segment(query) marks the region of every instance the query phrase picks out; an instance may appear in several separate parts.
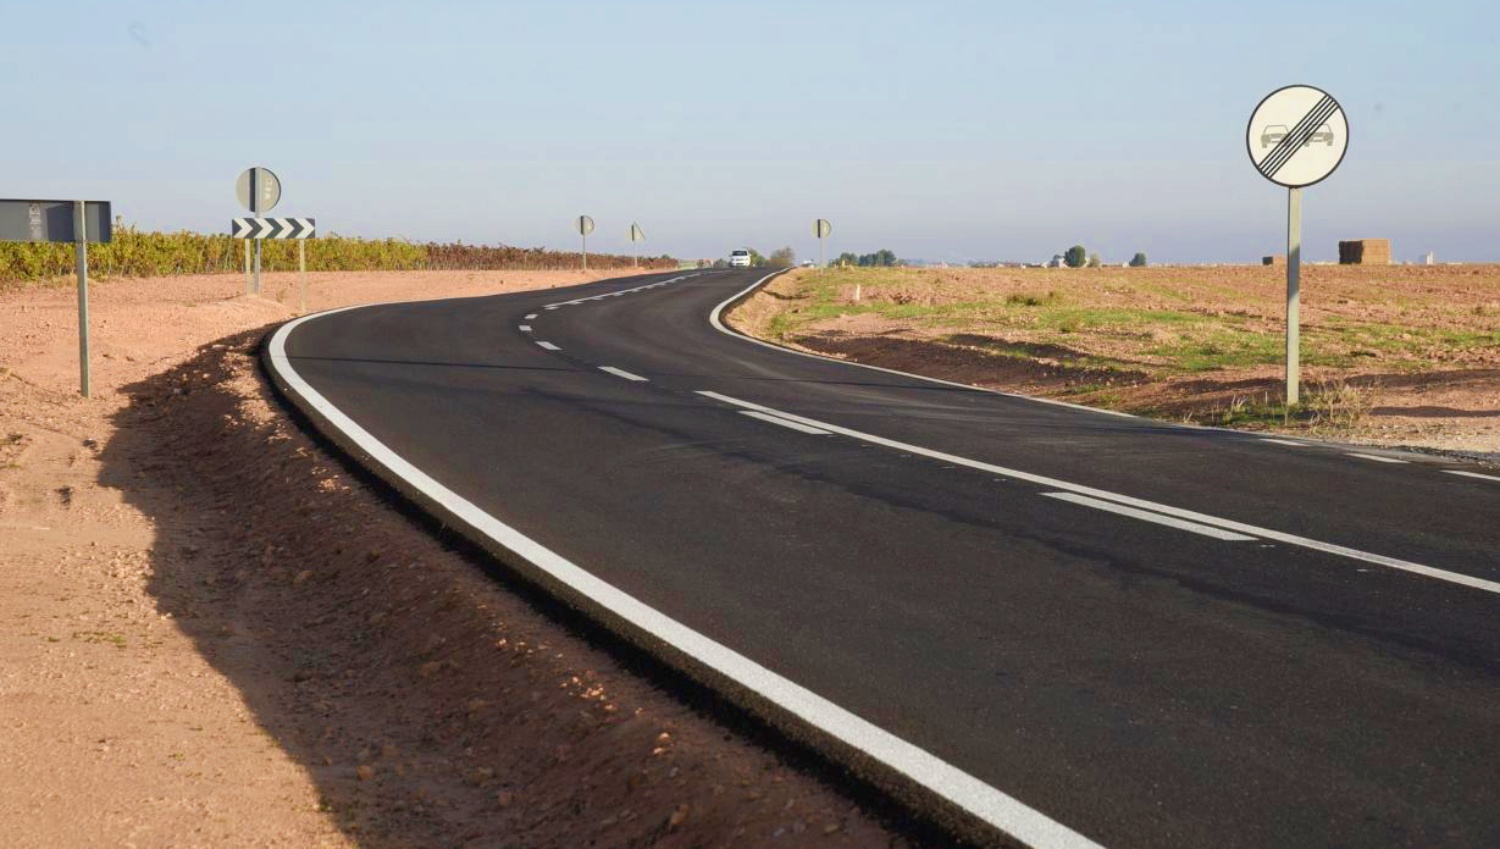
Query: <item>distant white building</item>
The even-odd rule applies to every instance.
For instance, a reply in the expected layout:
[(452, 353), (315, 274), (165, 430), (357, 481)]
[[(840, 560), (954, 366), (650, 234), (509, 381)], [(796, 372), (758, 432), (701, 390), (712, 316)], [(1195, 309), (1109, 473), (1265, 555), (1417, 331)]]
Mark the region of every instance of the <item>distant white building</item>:
[(1064, 255), (1058, 254), (1057, 253), (1047, 265), (1048, 268), (1061, 268), (1066, 266)]

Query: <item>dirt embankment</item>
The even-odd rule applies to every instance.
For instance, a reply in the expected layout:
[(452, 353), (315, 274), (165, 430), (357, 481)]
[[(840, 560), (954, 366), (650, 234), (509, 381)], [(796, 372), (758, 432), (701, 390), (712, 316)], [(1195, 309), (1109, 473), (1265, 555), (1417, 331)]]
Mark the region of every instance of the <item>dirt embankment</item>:
[[(291, 278), (272, 279), (267, 300), (235, 296), (242, 281), (232, 277), (105, 283), (94, 292), (96, 398), (77, 397), (70, 291), (34, 290), (5, 294), (0, 341), (0, 719), (0, 828), (14, 845), (549, 846), (909, 846), (850, 800), (788, 763), (664, 691), (657, 673), (537, 597), (502, 585), (346, 473), (276, 409), (252, 359), (262, 327), (290, 313), (274, 299)], [(463, 274), (319, 275), (312, 306), (397, 299), (417, 289), (430, 298), (577, 282), (576, 275)]]
[(1284, 269), (1237, 267), (1114, 269), (946, 269), (798, 271), (778, 279), (732, 312), (731, 323), (752, 335), (808, 351), (958, 382), (1167, 419), (1440, 451), (1500, 465), (1500, 266), (1341, 267), (1305, 267), (1302, 293), (1303, 407), (1287, 418), (1283, 407)]

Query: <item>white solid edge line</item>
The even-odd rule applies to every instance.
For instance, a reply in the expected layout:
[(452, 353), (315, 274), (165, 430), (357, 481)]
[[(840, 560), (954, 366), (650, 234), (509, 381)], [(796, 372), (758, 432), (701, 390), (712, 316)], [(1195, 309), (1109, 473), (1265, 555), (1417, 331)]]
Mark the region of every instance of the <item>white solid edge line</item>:
[(1280, 445), (1300, 448), (1307, 447), (1312, 447), (1306, 443), (1274, 438), (1263, 438), (1259, 441)]
[(286, 339), (295, 328), (309, 320), (345, 310), (341, 309), (300, 318), (278, 328), (272, 338), (269, 351), (272, 367), (289, 386), (372, 459), (479, 532), (628, 623), (762, 697), (829, 736), (864, 753), (1024, 844), (1041, 849), (1103, 849), (1096, 843), (969, 774), (663, 614), (557, 554), (459, 496), (391, 450), (311, 387), (292, 367), (285, 351)]
[(1362, 459), (1385, 463), (1398, 464), (1406, 464), (1411, 461), (1376, 455), (1351, 452), (1346, 452), (1347, 456)]
[(647, 378), (632, 373), (612, 366), (600, 366), (599, 369), (603, 371), (628, 380), (640, 382), (649, 382)]
[(1066, 492), (1047, 492), (1045, 496), (1137, 519), (1183, 530), (1226, 541), (1253, 541), (1257, 538), (1171, 517), (1098, 499)]
[(1471, 478), (1492, 481), (1500, 481), (1500, 477), (1477, 473), (1458, 470), (1444, 470), (1444, 472), (1449, 474)]
[(793, 414), (712, 392), (701, 390), (698, 394), (744, 408), (757, 410), (871, 443), (1004, 477), (1012, 477), (1050, 488), (1064, 490), (1250, 535), (1387, 567), (1500, 595), (1500, 583), (1395, 558), (1328, 543), (1106, 491), (1045, 476), (974, 460), (885, 438)]
[[(753, 290), (771, 277), (786, 272), (782, 270), (769, 274), (717, 306), (710, 315), (710, 323), (719, 331), (737, 339), (788, 354), (887, 373), (937, 384), (1087, 412), (1116, 417), (1134, 419), (1139, 417), (1127, 413), (1090, 407), (1071, 403), (1007, 392), (939, 379), (853, 361), (836, 359), (777, 345), (734, 331), (722, 323), (722, 313), (727, 306)], [(1187, 427), (1163, 422), (1164, 425)]]
[(772, 414), (755, 410), (740, 410), (741, 414), (807, 434), (818, 435), (831, 435), (830, 431), (813, 427)]
[(537, 341), (536, 344), (544, 349), (551, 351), (557, 351), (561, 350), (560, 347), (547, 341)]

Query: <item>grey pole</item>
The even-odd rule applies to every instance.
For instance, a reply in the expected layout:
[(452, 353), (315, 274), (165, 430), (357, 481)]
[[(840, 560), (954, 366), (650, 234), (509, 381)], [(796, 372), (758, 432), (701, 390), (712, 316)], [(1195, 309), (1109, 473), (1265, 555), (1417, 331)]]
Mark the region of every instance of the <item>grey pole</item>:
[(1302, 231), (1302, 201), (1300, 188), (1289, 188), (1288, 211), (1286, 341), (1286, 403), (1289, 408), (1299, 402), (1300, 363), (1300, 275)]
[(262, 250), (261, 239), (254, 239), (254, 293), (258, 298), (262, 292), (261, 281), (261, 268)]
[(74, 213), (74, 224), (76, 244), (76, 259), (78, 286), (79, 340), (80, 364), (80, 391), (84, 398), (91, 398), (91, 385), (89, 363), (89, 329), (87, 283), (88, 277), (88, 264), (85, 201), (76, 201)]
[(251, 259), (251, 244), (249, 238), (244, 241), (245, 256), (246, 296), (253, 294), (252, 270)]
[(299, 309), (299, 313), (305, 313), (307, 308), (306, 304), (307, 284), (305, 254), (305, 240), (298, 239), (299, 268), (300, 280)]
[(819, 250), (820, 254), (819, 265), (820, 268), (826, 267), (826, 263), (824, 253), (824, 238), (820, 233), (819, 238)]
[(581, 234), (582, 244), (582, 270), (587, 273), (587, 248), (586, 246), (587, 238), (586, 234)]

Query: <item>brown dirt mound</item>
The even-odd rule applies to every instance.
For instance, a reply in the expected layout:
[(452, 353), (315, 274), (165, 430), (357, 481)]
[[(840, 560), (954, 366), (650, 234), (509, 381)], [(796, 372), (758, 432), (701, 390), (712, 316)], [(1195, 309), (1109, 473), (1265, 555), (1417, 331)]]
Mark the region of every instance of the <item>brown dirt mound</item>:
[(251, 358), (259, 332), (224, 339), (178, 367), (125, 388), (134, 402), (117, 416), (118, 434), (103, 450), (104, 477), (158, 523), (150, 591), (216, 668), (239, 687), (269, 738), (305, 768), (342, 829), (367, 846), (528, 846), (887, 845), (903, 843), (848, 800), (672, 699), (577, 633), (568, 633), (391, 508), (343, 470), (273, 408)]

